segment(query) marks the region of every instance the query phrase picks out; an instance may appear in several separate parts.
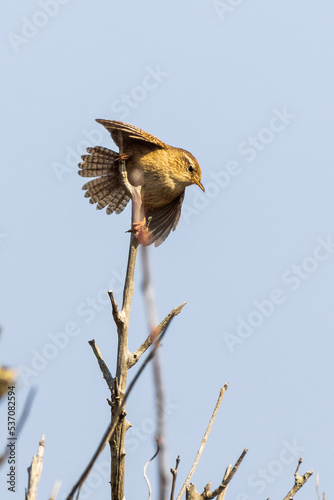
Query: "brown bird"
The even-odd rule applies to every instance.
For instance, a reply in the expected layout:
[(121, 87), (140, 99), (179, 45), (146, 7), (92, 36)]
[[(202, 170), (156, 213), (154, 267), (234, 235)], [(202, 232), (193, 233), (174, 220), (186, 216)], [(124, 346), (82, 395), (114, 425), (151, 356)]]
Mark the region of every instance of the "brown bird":
[(132, 125), (122, 122), (97, 119), (96, 121), (104, 126), (110, 133), (115, 144), (120, 147), (119, 131), (123, 139), (123, 154), (117, 153), (106, 148), (99, 146), (87, 149), (88, 154), (82, 156), (82, 161), (79, 165), (79, 175), (86, 177), (98, 177), (84, 184), (85, 196), (89, 198), (91, 204), (97, 203), (97, 210), (106, 207), (107, 214), (122, 212), (130, 198), (123, 184), (119, 169), (119, 160), (125, 160), (128, 179), (131, 185), (136, 186), (141, 185), (142, 203), (148, 227), (148, 236), (147, 244), (160, 245), (178, 224), (186, 186), (197, 184), (204, 192), (204, 188), (201, 182), (201, 169), (195, 157), (187, 151), (167, 145), (156, 137)]

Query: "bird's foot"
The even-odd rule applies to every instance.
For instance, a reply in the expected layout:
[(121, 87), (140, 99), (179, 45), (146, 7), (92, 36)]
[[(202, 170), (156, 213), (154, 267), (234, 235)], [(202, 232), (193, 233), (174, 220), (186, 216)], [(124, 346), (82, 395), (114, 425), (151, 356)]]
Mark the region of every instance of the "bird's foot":
[(130, 156), (130, 155), (123, 153), (121, 154), (120, 154), (116, 157), (115, 162), (125, 161), (129, 160)]
[(134, 233), (136, 237), (140, 244), (144, 245), (142, 246), (147, 246), (151, 244), (151, 237), (149, 229), (146, 223), (146, 217), (144, 217), (142, 221), (134, 223), (131, 224), (131, 229), (126, 232)]

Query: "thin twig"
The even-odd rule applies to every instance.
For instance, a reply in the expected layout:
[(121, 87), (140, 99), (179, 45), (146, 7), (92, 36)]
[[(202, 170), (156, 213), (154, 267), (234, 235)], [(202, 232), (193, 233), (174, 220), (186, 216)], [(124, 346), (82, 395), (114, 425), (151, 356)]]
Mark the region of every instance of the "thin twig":
[(117, 362), (115, 378), (117, 382), (119, 390), (119, 398), (115, 393), (112, 399), (112, 412), (111, 425), (117, 421), (117, 426), (113, 438), (110, 442), (111, 462), (110, 482), (113, 498), (124, 498), (125, 466), (125, 438), (126, 432), (130, 425), (125, 416), (125, 408), (124, 403), (120, 414), (119, 406), (126, 391), (129, 353), (128, 344), (129, 323), (130, 317), (131, 304), (134, 288), (134, 275), (138, 243), (136, 237), (132, 234), (130, 240), (128, 262), (124, 287), (123, 292), (123, 305), (122, 310), (118, 315), (119, 321), (114, 317), (116, 323), (118, 336), (117, 357)]
[(96, 344), (95, 339), (88, 341), (89, 345), (90, 345), (97, 360), (101, 371), (111, 393), (113, 392), (113, 378), (110, 371), (103, 358), (102, 357), (100, 350)]
[(117, 327), (118, 327), (118, 332), (123, 323), (124, 323), (124, 319), (121, 314), (118, 307), (117, 303), (112, 291), (111, 290), (107, 292), (110, 299), (112, 306), (112, 311), (113, 317)]
[[(114, 416), (114, 422), (108, 426), (101, 440), (99, 445), (92, 458), (77, 482), (76, 482), (66, 499), (67, 500), (72, 500), (76, 491), (78, 490), (77, 499), (79, 498), (79, 493), (82, 486), (92, 469), (98, 457), (112, 437), (119, 419), (125, 406), (127, 400), (133, 388), (143, 371), (154, 356), (154, 348), (148, 355), (139, 369), (137, 373), (129, 385), (127, 390), (117, 411)], [(163, 333), (163, 337), (167, 331), (167, 327)]]
[[(134, 353), (130, 353), (128, 363), (130, 368), (134, 365), (152, 344), (152, 335), (150, 334), (137, 350)], [(187, 304), (185, 302), (172, 310), (161, 322), (158, 326), (157, 330), (163, 332), (168, 325), (172, 318), (179, 314), (183, 308)], [(159, 336), (158, 339), (159, 341)]]
[(187, 488), (186, 496), (187, 500), (212, 500), (217, 497), (220, 500), (224, 498), (227, 487), (229, 483), (238, 469), (240, 465), (248, 450), (246, 448), (240, 456), (233, 468), (232, 469), (230, 464), (225, 471), (224, 477), (219, 487), (214, 490), (215, 491), (210, 492), (211, 486), (211, 481), (206, 485), (202, 494), (199, 494), (196, 490), (195, 485), (191, 483)]
[(33, 457), (32, 462), (28, 470), (28, 488), (25, 493), (25, 500), (36, 500), (37, 496), (37, 489), (43, 467), (44, 443), (45, 436), (43, 435), (41, 440), (39, 443), (38, 453)]
[(162, 379), (161, 360), (160, 351), (158, 348), (160, 344), (159, 339), (159, 335), (161, 338), (161, 330), (157, 326), (158, 322), (155, 301), (155, 296), (151, 271), (149, 256), (149, 247), (142, 246), (142, 253), (143, 277), (143, 287), (149, 330), (151, 333), (152, 341), (155, 345), (153, 363), (153, 370), (156, 401), (157, 417), (157, 425), (156, 438), (159, 444), (160, 450), (158, 459), (159, 469), (159, 500), (166, 500), (167, 493), (168, 469), (167, 465), (166, 446), (165, 415), (165, 394)]
[(209, 500), (211, 500), (222, 493), (227, 487), (229, 483), (230, 482), (237, 471), (248, 450), (246, 448), (241, 454), (239, 458), (232, 469), (228, 474), (227, 477), (225, 472), (225, 474), (222, 482), (220, 486), (215, 490), (207, 494), (205, 498)]
[(176, 460), (176, 464), (174, 469), (172, 468), (171, 467), (170, 471), (172, 475), (172, 484), (171, 491), (170, 500), (174, 500), (175, 484), (176, 484), (177, 472), (180, 461), (180, 456), (178, 456)]
[(181, 490), (177, 498), (177, 500), (181, 499), (193, 475), (205, 446), (212, 427), (217, 413), (223, 397), (228, 387), (228, 383), (226, 383), (223, 388), (220, 389), (220, 393), (216, 404), (210, 420), (207, 428), (202, 440), (200, 447), (198, 451), (194, 462), (189, 473), (185, 482), (181, 489)]
[[(232, 469), (232, 467), (233, 466), (229, 465), (228, 466), (226, 469), (223, 480), (224, 482), (227, 479)], [(218, 495), (217, 500), (224, 500), (227, 489), (227, 485), (226, 488)]]
[(144, 477), (148, 487), (149, 493), (149, 495), (148, 500), (152, 499), (151, 498), (151, 494), (152, 492), (150, 483), (147, 475), (146, 472), (148, 466), (155, 458), (158, 455), (159, 451), (159, 444), (157, 441), (157, 449), (156, 451), (149, 461), (144, 465), (143, 472)]
[(309, 471), (304, 474), (303, 476), (299, 476), (299, 470), (301, 463), (302, 465), (303, 460), (304, 459), (300, 458), (294, 475), (295, 481), (295, 483), (293, 487), (289, 492), (284, 498), (283, 500), (291, 500), (294, 496), (299, 490), (306, 482), (313, 473), (313, 471)]

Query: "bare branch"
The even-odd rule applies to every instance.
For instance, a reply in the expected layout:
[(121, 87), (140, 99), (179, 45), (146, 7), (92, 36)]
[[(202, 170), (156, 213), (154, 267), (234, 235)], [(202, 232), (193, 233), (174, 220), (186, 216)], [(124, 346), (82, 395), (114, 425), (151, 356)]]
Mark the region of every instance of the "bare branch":
[(220, 389), (220, 393), (216, 404), (210, 420), (207, 428), (202, 440), (200, 447), (198, 451), (194, 462), (189, 473), (185, 482), (181, 489), (181, 490), (176, 500), (180, 500), (185, 492), (188, 485), (193, 475), (205, 446), (212, 427), (217, 413), (223, 397), (228, 387), (228, 383), (226, 383), (223, 388)]
[(39, 443), (38, 453), (33, 457), (32, 462), (28, 470), (28, 488), (25, 493), (25, 500), (36, 500), (37, 496), (37, 488), (40, 478), (42, 472), (43, 464), (44, 446), (44, 442), (45, 436), (43, 435), (41, 440)]
[[(152, 344), (153, 339), (151, 333), (138, 349), (136, 352), (129, 354), (129, 358), (128, 363), (130, 369), (134, 365)], [(183, 308), (186, 304), (185, 302), (172, 310), (162, 321), (158, 326), (157, 329), (162, 333), (166, 328), (174, 317), (180, 313)], [(159, 341), (159, 336), (158, 339)]]
[(156, 436), (160, 449), (158, 460), (159, 466), (159, 496), (160, 500), (166, 499), (168, 477), (167, 470), (166, 438), (165, 423), (165, 394), (162, 379), (160, 352), (158, 348), (160, 344), (159, 337), (161, 338), (161, 331), (157, 324), (158, 324), (154, 290), (149, 257), (149, 247), (142, 246), (142, 253), (143, 275), (143, 288), (149, 329), (155, 349), (153, 351), (153, 369), (155, 393), (156, 397), (157, 421), (157, 427)]
[(294, 475), (295, 481), (295, 483), (293, 487), (289, 492), (284, 498), (283, 500), (291, 500), (299, 490), (307, 481), (309, 478), (313, 473), (313, 471), (309, 471), (304, 474), (303, 476), (299, 476), (298, 472), (301, 464), (303, 460), (304, 459), (300, 458)]
[(210, 500), (221, 494), (227, 487), (229, 483), (232, 479), (239, 467), (243, 459), (248, 451), (246, 448), (241, 454), (239, 458), (234, 466), (230, 471), (226, 477), (226, 471), (223, 480), (221, 484), (217, 489), (203, 497), (209, 500)]
[(124, 319), (121, 314), (119, 310), (118, 305), (112, 291), (111, 290), (107, 292), (110, 299), (112, 306), (112, 312), (114, 320), (118, 330), (118, 332), (124, 322)]
[[(229, 465), (228, 466), (226, 469), (223, 480), (224, 482), (227, 479), (232, 469), (232, 467), (233, 466)], [(217, 496), (217, 500), (224, 500), (227, 489), (227, 485), (226, 488)]]
[[(134, 276), (136, 257), (139, 244), (133, 233), (130, 239), (128, 262), (124, 287), (123, 292), (123, 305), (121, 313), (116, 308), (116, 304), (113, 298), (113, 294), (110, 294), (113, 307), (113, 313), (117, 328), (118, 335), (117, 362), (115, 377), (117, 379), (120, 399), (112, 398), (112, 412), (111, 423), (118, 421), (117, 427), (110, 442), (111, 460), (111, 470), (110, 481), (113, 498), (124, 498), (125, 466), (125, 437), (129, 424), (127, 420), (119, 413), (119, 406), (126, 391), (127, 381), (129, 351), (128, 346), (128, 336), (131, 304), (134, 288)], [(123, 405), (123, 416), (125, 416), (125, 408)]]
[(219, 500), (223, 499), (225, 495), (226, 489), (229, 483), (238, 469), (242, 461), (248, 450), (246, 448), (240, 456), (233, 468), (233, 470), (230, 465), (226, 469), (223, 480), (220, 486), (211, 492), (211, 481), (206, 485), (202, 494), (199, 494), (196, 490), (194, 484), (190, 484), (187, 488), (186, 495), (186, 500), (211, 500), (217, 497)]
[(102, 357), (100, 350), (96, 344), (95, 340), (94, 339), (90, 341), (88, 341), (88, 342), (92, 349), (94, 354), (96, 357), (101, 371), (111, 393), (113, 392), (113, 378), (110, 371), (103, 358)]
[(199, 492), (197, 492), (194, 484), (192, 483), (191, 483), (187, 486), (186, 491), (186, 500), (201, 500), (202, 496)]
[(137, 253), (139, 245), (139, 243), (135, 235), (132, 232), (131, 236), (129, 254), (127, 267), (127, 271), (124, 288), (123, 296), (122, 313), (128, 317), (129, 317), (132, 297), (133, 296), (134, 282), (134, 274), (136, 258)]
[(170, 471), (172, 475), (172, 484), (171, 491), (170, 500), (174, 500), (175, 484), (176, 484), (177, 472), (180, 461), (180, 456), (178, 456), (176, 460), (176, 462), (175, 469), (171, 468)]
[[(148, 355), (135, 376), (129, 385), (127, 390), (114, 416), (114, 420), (107, 428), (99, 444), (97, 449), (94, 454), (89, 463), (80, 477), (73, 487), (66, 500), (72, 500), (74, 497), (76, 491), (79, 491), (76, 497), (78, 500), (80, 490), (84, 482), (88, 476), (92, 469), (98, 457), (103, 450), (106, 445), (110, 440), (114, 433), (119, 420), (121, 416), (127, 400), (129, 396), (132, 391), (134, 386), (147, 365), (152, 359), (154, 355), (154, 349)], [(167, 327), (163, 333), (163, 337), (166, 333)]]

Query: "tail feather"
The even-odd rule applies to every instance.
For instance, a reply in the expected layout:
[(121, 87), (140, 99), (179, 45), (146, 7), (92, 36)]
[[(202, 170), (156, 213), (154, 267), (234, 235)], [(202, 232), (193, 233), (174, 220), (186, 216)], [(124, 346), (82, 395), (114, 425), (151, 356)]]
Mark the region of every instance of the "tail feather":
[[(123, 211), (130, 199), (130, 198), (124, 191), (124, 193), (120, 200), (119, 201), (117, 206), (114, 211), (117, 214), (121, 213)], [(108, 207), (106, 211), (108, 215), (109, 214), (112, 213), (111, 209)]]
[(111, 213), (114, 212), (119, 205), (120, 200), (122, 199), (124, 194), (125, 194), (123, 188), (119, 187), (119, 188), (114, 190), (113, 193), (112, 199), (109, 198), (108, 201), (108, 208), (107, 213)]
[(118, 153), (115, 152), (107, 148), (99, 146), (94, 146), (96, 147), (89, 147), (87, 148), (87, 152), (92, 155), (94, 154), (98, 154), (101, 157), (110, 158), (118, 156)]
[(111, 197), (112, 200), (114, 197), (114, 192), (110, 193), (110, 189), (109, 189), (105, 187), (99, 191), (94, 194), (90, 194), (86, 197), (90, 196), (90, 203), (93, 204), (98, 203), (104, 199), (106, 197)]
[(91, 169), (79, 170), (78, 173), (81, 177), (93, 177), (110, 175), (110, 169), (108, 168), (104, 168), (102, 169)]
[[(109, 201), (103, 206), (105, 206), (110, 203), (112, 203), (115, 198), (115, 191), (114, 189), (107, 186), (105, 186), (99, 191), (94, 194), (90, 195), (91, 199), (90, 202), (93, 203), (97, 203), (99, 204), (107, 200)], [(100, 207), (98, 206), (99, 210), (100, 209), (105, 207)]]
[(114, 195), (109, 193), (110, 194), (106, 194), (102, 199), (101, 197), (97, 204), (97, 209), (101, 210), (110, 204), (112, 204)]
[(82, 161), (79, 165), (80, 169), (78, 173), (84, 177), (93, 177), (112, 174), (112, 173), (116, 173), (115, 168), (115, 161), (119, 155), (115, 152), (102, 147), (97, 146), (93, 148), (87, 148), (87, 152), (91, 154), (86, 154), (82, 156)]
[(82, 161), (79, 165), (80, 169), (78, 173), (83, 177), (98, 177), (84, 184), (83, 189), (86, 190), (85, 197), (90, 198), (89, 202), (93, 204), (97, 203), (97, 209), (104, 209), (107, 205), (107, 215), (114, 212), (118, 213), (122, 212), (126, 206), (130, 198), (126, 193), (121, 183), (118, 168), (118, 162), (119, 154), (106, 148), (97, 146), (93, 148), (87, 148), (88, 154), (82, 155)]
[[(97, 164), (102, 166), (103, 165), (109, 166), (113, 164), (114, 160), (112, 158), (108, 158), (94, 154), (92, 155), (83, 155), (82, 158), (84, 160), (82, 164), (85, 168), (89, 168), (92, 166), (90, 165), (95, 165)], [(95, 168), (94, 166), (91, 168)]]
[(102, 187), (106, 185), (110, 185), (112, 184), (116, 186), (114, 187), (118, 187), (117, 181), (118, 180), (113, 177), (115, 177), (114, 173), (113, 175), (108, 175), (101, 177), (99, 177), (88, 182), (81, 188), (84, 190), (89, 190), (89, 192), (93, 194), (99, 190)]

